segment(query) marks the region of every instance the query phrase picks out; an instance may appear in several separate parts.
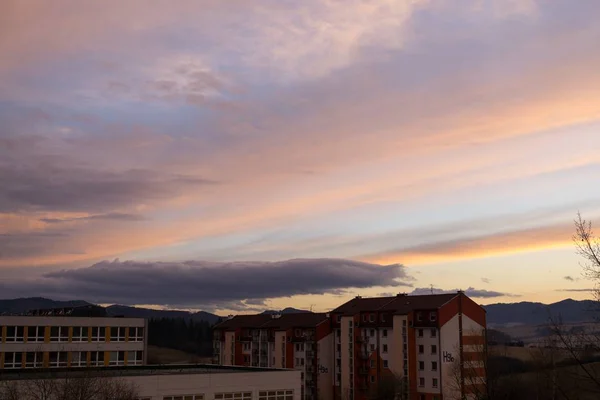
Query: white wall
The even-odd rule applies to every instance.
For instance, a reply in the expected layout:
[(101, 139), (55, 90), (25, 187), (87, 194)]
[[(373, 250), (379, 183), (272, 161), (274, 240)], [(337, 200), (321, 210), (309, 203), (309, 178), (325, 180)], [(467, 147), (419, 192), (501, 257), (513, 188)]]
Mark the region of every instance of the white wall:
[(318, 391), (318, 400), (333, 400), (333, 392), (332, 388), (334, 384), (334, 357), (335, 335), (333, 332), (317, 342), (318, 352), (318, 379), (317, 383)]
[(233, 365), (232, 360), (235, 348), (232, 352), (232, 348), (235, 344), (235, 332), (225, 332), (224, 336), (225, 340), (223, 341), (222, 358), (222, 365)]

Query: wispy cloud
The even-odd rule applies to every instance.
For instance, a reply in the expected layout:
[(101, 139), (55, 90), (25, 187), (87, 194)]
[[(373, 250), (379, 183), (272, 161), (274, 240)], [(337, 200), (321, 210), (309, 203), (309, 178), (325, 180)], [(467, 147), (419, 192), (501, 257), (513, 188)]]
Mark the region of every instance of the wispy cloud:
[[(496, 291), (491, 291), (482, 289), (478, 289), (471, 287), (467, 287), (469, 288), (462, 290), (466, 295), (473, 298), (484, 298), (507, 297), (515, 297), (514, 294), (500, 292)], [(448, 293), (455, 293), (461, 289), (456, 289), (446, 290), (438, 288), (430, 288), (422, 287), (420, 288), (416, 288), (409, 294), (414, 295), (439, 294)]]

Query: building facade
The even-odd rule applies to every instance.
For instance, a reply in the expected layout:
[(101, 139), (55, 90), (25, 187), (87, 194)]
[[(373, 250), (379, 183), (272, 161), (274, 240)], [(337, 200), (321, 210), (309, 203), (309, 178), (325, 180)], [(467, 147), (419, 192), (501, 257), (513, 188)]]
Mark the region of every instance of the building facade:
[[(293, 370), (276, 370), (241, 367), (222, 367), (211, 365), (183, 365), (181, 366), (148, 366), (118, 367), (107, 369), (94, 368), (80, 371), (65, 369), (37, 371), (33, 370), (13, 370), (0, 372), (4, 385), (0, 385), (0, 399), (7, 383), (13, 384), (21, 391), (23, 400), (30, 398), (28, 381), (52, 380), (59, 383), (66, 378), (71, 382), (81, 380), (83, 384), (93, 384), (95, 379), (117, 379), (134, 387), (140, 400), (301, 400), (301, 372)], [(54, 399), (54, 395), (50, 392), (45, 398)]]
[[(448, 400), (469, 398), (485, 390), (485, 335), (486, 325), (485, 310), (461, 292), (448, 294), (415, 296), (401, 294), (390, 297), (366, 298), (357, 297), (326, 314), (289, 314), (273, 317), (265, 315), (237, 316), (215, 327), (215, 363), (223, 365), (247, 365), (298, 368), (303, 371), (304, 399), (313, 399), (316, 394), (319, 399), (367, 400), (384, 387), (391, 387), (405, 400)], [(302, 328), (297, 322), (301, 319), (307, 320), (307, 315), (319, 316)], [(314, 332), (316, 342), (311, 340), (308, 331)], [(307, 339), (299, 339), (307, 329)]]
[(223, 322), (215, 327), (213, 335), (214, 345), (214, 364), (294, 369), (301, 372), (302, 387), (300, 393), (302, 400), (327, 400), (332, 398), (331, 386), (333, 353), (332, 348), (333, 342), (329, 316), (325, 314), (311, 313), (300, 313), (298, 314), (268, 315), (264, 314), (236, 316)]
[(40, 368), (126, 366), (146, 364), (147, 332), (146, 320), (138, 318), (116, 318), (96, 316), (96, 308), (83, 308), (75, 309), (46, 310), (18, 316), (0, 316), (0, 370)]

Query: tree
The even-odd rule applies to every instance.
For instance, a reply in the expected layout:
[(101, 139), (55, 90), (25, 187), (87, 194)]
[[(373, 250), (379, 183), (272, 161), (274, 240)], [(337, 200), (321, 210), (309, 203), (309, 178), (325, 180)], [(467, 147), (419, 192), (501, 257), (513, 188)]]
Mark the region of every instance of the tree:
[(597, 301), (600, 301), (600, 240), (594, 234), (591, 221), (585, 221), (579, 212), (575, 221), (575, 233), (573, 236), (573, 241), (576, 247), (578, 253), (584, 260), (582, 267), (584, 276), (593, 282), (595, 286), (593, 291), (594, 297)]
[(370, 399), (375, 400), (403, 400), (407, 399), (407, 389), (406, 380), (395, 375), (390, 375), (382, 378), (376, 385), (371, 394)]

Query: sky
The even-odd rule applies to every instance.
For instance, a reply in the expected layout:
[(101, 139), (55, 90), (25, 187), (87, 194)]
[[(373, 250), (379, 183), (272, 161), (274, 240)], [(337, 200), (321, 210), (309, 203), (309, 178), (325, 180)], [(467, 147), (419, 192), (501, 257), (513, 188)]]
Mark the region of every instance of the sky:
[(353, 297), (463, 290), (481, 304), (526, 301), (554, 302), (566, 298), (587, 299), (594, 284), (584, 279), (572, 240), (573, 220), (579, 210), (587, 220), (600, 221), (600, 154), (600, 23), (600, 2), (593, 0), (380, 0), (238, 0), (155, 0), (150, 7), (144, 0), (2, 0), (0, 10), (0, 298), (31, 296), (237, 313), (294, 307), (326, 312)]

